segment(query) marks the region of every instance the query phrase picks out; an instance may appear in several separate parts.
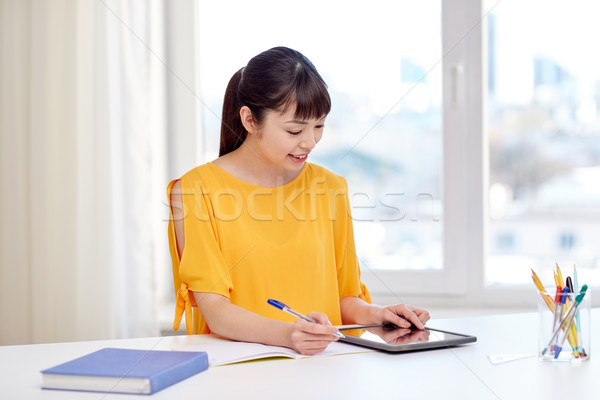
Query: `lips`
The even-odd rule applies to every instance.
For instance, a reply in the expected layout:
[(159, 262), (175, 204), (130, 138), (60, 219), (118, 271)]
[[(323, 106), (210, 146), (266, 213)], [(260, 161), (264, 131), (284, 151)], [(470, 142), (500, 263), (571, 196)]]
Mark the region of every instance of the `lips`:
[(288, 156), (290, 157), (292, 161), (299, 163), (304, 162), (306, 159), (308, 154), (304, 154), (298, 155), (289, 154)]

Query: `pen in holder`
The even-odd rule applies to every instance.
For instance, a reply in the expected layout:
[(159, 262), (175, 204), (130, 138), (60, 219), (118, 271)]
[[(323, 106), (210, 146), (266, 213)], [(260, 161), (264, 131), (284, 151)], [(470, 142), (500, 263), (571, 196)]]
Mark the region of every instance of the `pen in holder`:
[(591, 306), (591, 292), (585, 284), (580, 290), (574, 290), (570, 288), (557, 286), (556, 290), (548, 291), (539, 291), (538, 304), (539, 326), (539, 341), (538, 347), (540, 360), (555, 362), (567, 362), (576, 363), (585, 361), (590, 358), (591, 350), (590, 326), (591, 318), (590, 312)]

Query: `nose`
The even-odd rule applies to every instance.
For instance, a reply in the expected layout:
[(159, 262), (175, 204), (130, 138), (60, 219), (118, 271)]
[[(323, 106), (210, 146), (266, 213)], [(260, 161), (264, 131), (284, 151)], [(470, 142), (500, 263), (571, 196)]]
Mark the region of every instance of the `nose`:
[(308, 130), (304, 136), (301, 145), (302, 148), (310, 151), (314, 148), (320, 139), (320, 135), (318, 131), (316, 130)]

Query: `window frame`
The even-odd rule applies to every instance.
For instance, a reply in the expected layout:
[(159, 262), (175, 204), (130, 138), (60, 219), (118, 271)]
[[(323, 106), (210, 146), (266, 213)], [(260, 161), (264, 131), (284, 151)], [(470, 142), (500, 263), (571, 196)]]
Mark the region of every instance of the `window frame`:
[[(446, 302), (449, 297), (456, 299), (465, 298), (482, 291), (486, 244), (485, 226), (487, 174), (488, 161), (485, 119), (486, 107), (484, 90), (486, 81), (487, 65), (485, 61), (483, 44), (487, 35), (487, 25), (481, 2), (464, 0), (443, 0), (442, 5), (442, 132), (443, 160), (442, 164), (443, 228), (443, 268), (439, 271), (363, 271), (363, 276), (374, 297), (412, 299), (420, 303), (425, 299), (431, 303)], [(385, 290), (392, 292), (392, 297)]]

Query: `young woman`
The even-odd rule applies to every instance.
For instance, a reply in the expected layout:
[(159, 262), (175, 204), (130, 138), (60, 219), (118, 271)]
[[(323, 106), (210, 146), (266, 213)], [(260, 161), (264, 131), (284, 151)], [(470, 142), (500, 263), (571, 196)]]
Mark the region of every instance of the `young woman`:
[[(392, 323), (401, 327), (415, 326), (420, 329), (429, 318), (427, 311), (407, 305), (378, 306), (371, 304), (368, 289), (361, 283), (358, 260), (356, 256), (346, 181), (342, 177), (307, 161), (311, 152), (320, 140), (331, 105), (326, 85), (311, 62), (297, 51), (282, 46), (260, 53), (230, 79), (224, 98), (219, 158), (196, 168), (169, 184), (168, 191), (172, 212), (169, 235), (177, 300), (175, 330), (185, 309), (189, 333), (212, 332), (230, 339), (290, 347), (303, 354), (314, 354), (323, 351), (329, 343), (338, 339), (334, 325)], [(267, 299), (275, 299), (316, 320), (317, 324), (294, 318), (269, 305)], [(200, 314), (195, 327), (191, 328), (190, 310), (196, 304)]]

